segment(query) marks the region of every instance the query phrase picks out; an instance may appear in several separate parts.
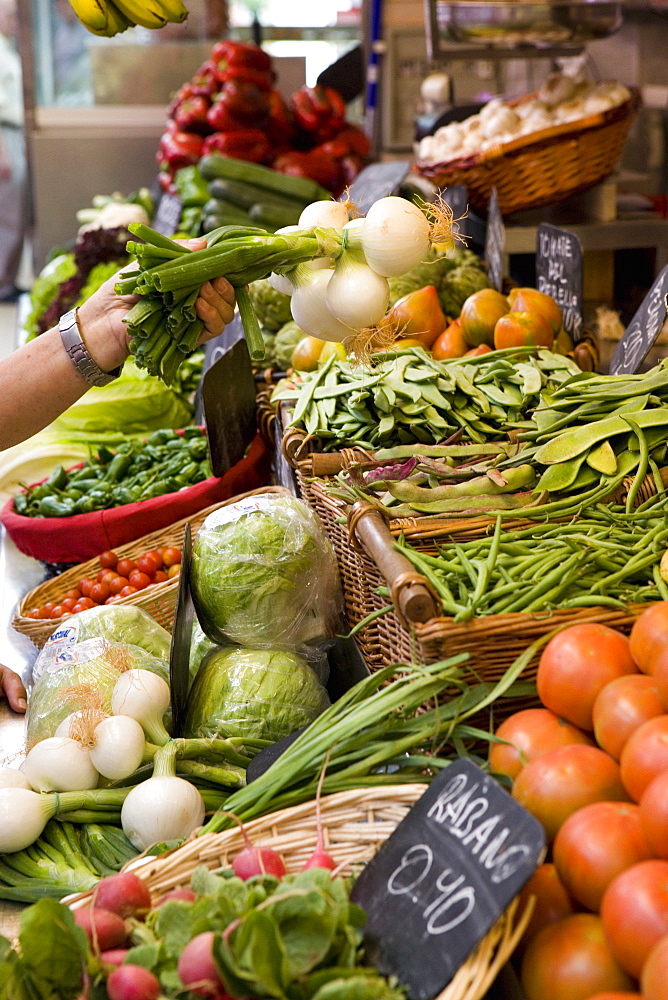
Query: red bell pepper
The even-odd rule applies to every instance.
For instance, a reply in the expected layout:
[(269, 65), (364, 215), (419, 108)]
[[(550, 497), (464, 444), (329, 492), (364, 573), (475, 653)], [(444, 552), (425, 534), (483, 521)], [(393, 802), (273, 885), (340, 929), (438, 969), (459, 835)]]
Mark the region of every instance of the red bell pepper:
[(206, 60), (198, 69), (190, 80), (190, 86), (194, 95), (202, 96), (211, 98), (219, 89), (219, 82), (217, 76), (217, 67), (213, 60)]
[(272, 89), (275, 81), (275, 73), (250, 67), (232, 65), (223, 70), (219, 70), (217, 74), (217, 78), (219, 82), (224, 84), (230, 82), (243, 82), (251, 84), (263, 91), (268, 92)]
[(272, 165), (274, 170), (294, 176), (308, 177), (316, 181), (332, 193), (337, 194), (343, 189), (341, 172), (338, 162), (333, 158), (316, 150), (305, 152), (293, 151), (278, 155)]
[(160, 139), (156, 159), (162, 165), (164, 169), (173, 172), (182, 167), (197, 163), (202, 155), (203, 144), (204, 140), (202, 135), (190, 132), (166, 130)]
[(345, 103), (339, 93), (332, 88), (315, 85), (315, 87), (304, 86), (292, 96), (292, 105), (296, 121), (299, 127), (307, 132), (318, 133), (325, 139), (336, 134), (342, 128), (345, 115)]
[(271, 57), (260, 47), (254, 44), (227, 39), (214, 44), (211, 57), (220, 73), (230, 66), (246, 67), (266, 71), (271, 70)]
[(225, 156), (264, 164), (268, 160), (271, 150), (270, 144), (264, 132), (258, 129), (247, 129), (237, 131), (217, 132), (207, 137), (203, 142), (202, 155), (215, 151)]
[(364, 158), (369, 157), (371, 150), (371, 144), (369, 139), (363, 131), (355, 126), (345, 122), (344, 128), (336, 135), (332, 141), (339, 143), (345, 143), (348, 152)]
[(207, 134), (213, 130), (207, 119), (207, 115), (210, 105), (208, 98), (196, 95), (185, 99), (174, 109), (173, 118), (179, 130)]
[(269, 117), (266, 127), (267, 134), (274, 147), (285, 146), (290, 147), (296, 131), (292, 112), (279, 90), (273, 88), (269, 95)]

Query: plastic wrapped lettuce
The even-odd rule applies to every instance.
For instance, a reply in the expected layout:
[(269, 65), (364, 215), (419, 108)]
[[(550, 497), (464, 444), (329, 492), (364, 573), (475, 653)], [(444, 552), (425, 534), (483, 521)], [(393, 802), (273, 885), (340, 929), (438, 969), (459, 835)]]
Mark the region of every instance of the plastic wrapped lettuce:
[(133, 645), (164, 661), (169, 661), (171, 641), (170, 633), (141, 608), (133, 605), (98, 605), (97, 606), (78, 613), (64, 620), (51, 635), (40, 652), (33, 666), (31, 682), (35, 683), (44, 671), (53, 668), (55, 664), (64, 662), (77, 645), (92, 638)]
[[(146, 669), (158, 674), (169, 682), (169, 661), (156, 657), (137, 645), (96, 638), (89, 638), (59, 652), (43, 662), (38, 677), (33, 674), (34, 682), (29, 694), (26, 724), (28, 744), (53, 736), (60, 723), (71, 713), (86, 709), (97, 709), (110, 714), (112, 692), (118, 678), (124, 670), (135, 668)], [(165, 717), (165, 724), (169, 729), (169, 719)]]
[(195, 618), (192, 625), (189, 665), (190, 684), (194, 681), (200, 666), (204, 658), (212, 649), (217, 648), (217, 644), (210, 640), (201, 627), (197, 619)]
[(217, 643), (229, 642), (253, 647), (295, 649), (307, 656), (333, 639), (340, 624), (343, 604), (335, 554), (318, 518), (304, 503), (288, 494), (263, 493), (241, 499), (209, 514), (195, 537), (192, 564), (192, 590), (198, 619), (207, 636)]
[(327, 692), (307, 662), (295, 653), (278, 650), (254, 649), (227, 646), (211, 650), (204, 659), (190, 692), (185, 729), (185, 736), (208, 738), (220, 735), (277, 740), (309, 724), (330, 705)]

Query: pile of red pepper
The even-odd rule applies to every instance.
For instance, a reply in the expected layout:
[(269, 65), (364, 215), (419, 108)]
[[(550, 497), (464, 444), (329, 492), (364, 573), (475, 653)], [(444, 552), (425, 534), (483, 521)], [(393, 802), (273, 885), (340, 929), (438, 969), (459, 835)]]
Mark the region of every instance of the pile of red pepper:
[(160, 164), (159, 180), (163, 189), (173, 192), (173, 176), (179, 168), (197, 163), (202, 156), (214, 150), (223, 155), (263, 164), (290, 175), (310, 177), (337, 196), (349, 185), (365, 164), (370, 151), (369, 142), (363, 131), (345, 121), (346, 105), (340, 94), (331, 87), (301, 87), (287, 102), (275, 86), (275, 75), (269, 55), (257, 45), (224, 39), (214, 45), (210, 58), (202, 64), (190, 81), (180, 87), (169, 106), (166, 129), (160, 140), (156, 158)]

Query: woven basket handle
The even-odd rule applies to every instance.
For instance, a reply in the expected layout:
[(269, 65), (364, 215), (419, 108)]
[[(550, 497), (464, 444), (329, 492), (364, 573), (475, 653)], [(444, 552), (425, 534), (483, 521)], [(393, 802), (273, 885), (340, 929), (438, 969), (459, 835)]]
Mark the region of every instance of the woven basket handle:
[(425, 577), (419, 574), (405, 557), (393, 549), (394, 539), (380, 511), (370, 503), (358, 502), (351, 507), (349, 518), (349, 530), (352, 538), (356, 537), (374, 561), (387, 582), (395, 609), (400, 618), (409, 623), (426, 622), (438, 615), (439, 601)]

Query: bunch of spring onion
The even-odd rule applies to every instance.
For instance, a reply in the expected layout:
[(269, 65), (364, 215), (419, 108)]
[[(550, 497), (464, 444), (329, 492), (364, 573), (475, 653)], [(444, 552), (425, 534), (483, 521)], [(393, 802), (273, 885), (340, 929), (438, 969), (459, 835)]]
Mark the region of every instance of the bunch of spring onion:
[(404, 198), (390, 196), (376, 201), (364, 218), (349, 219), (349, 204), (337, 202), (316, 202), (304, 209), (297, 225), (273, 233), (241, 226), (224, 226), (206, 235), (207, 247), (195, 252), (139, 223), (129, 225), (131, 232), (145, 242), (129, 242), (126, 249), (137, 257), (138, 270), (125, 273), (116, 285), (116, 293), (142, 296), (126, 315), (132, 353), (137, 364), (170, 384), (181, 362), (197, 343), (204, 327), (195, 312), (195, 303), (201, 283), (224, 275), (236, 289), (237, 302), (251, 358), (259, 362), (264, 356), (264, 341), (245, 286), (254, 281), (268, 277), (273, 287), (292, 296), (291, 309), (294, 320), (304, 332), (325, 340), (344, 342), (356, 339), (365, 332), (368, 339), (386, 314), (389, 301), (388, 277), (401, 275), (425, 258), (432, 243), (452, 238), (452, 216), (446, 205), (425, 206), (425, 212)]

